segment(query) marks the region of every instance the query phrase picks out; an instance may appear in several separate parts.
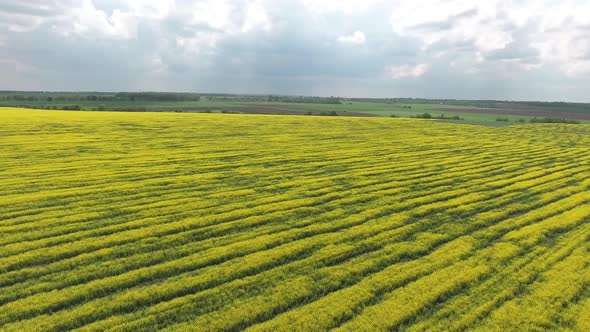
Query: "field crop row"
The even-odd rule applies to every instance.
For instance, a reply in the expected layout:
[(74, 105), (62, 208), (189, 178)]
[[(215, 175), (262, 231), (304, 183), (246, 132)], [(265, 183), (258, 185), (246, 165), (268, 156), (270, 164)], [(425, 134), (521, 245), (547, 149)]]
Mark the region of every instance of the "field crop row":
[(494, 128), (408, 119), (195, 114), (34, 111), (0, 108), (0, 266), (0, 331), (54, 331), (223, 330), (227, 331), (328, 330), (399, 330), (424, 331), (589, 329), (590, 294), (590, 126), (558, 124), (519, 125)]

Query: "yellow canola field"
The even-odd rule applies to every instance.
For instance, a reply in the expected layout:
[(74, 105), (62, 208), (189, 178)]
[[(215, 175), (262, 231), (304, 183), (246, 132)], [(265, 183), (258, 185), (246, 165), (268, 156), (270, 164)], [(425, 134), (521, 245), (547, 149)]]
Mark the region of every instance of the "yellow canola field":
[(590, 125), (555, 124), (518, 125), (498, 128), (409, 119), (218, 114), (75, 112), (0, 108), (0, 331), (130, 331), (153, 330), (186, 331), (392, 331), (530, 331), (555, 330), (588, 331), (590, 307)]

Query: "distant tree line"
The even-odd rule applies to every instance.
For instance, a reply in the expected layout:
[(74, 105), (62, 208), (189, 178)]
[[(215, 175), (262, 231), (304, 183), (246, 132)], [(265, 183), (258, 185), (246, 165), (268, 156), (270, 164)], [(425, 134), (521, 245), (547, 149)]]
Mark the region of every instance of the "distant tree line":
[(208, 101), (219, 102), (267, 102), (267, 96), (257, 95), (242, 95), (220, 94), (207, 94), (203, 95)]
[(200, 101), (200, 94), (192, 93), (147, 92), (130, 92), (108, 93), (63, 93), (25, 92), (20, 93), (16, 92), (8, 92), (4, 91), (0, 93), (0, 101), (9, 102), (58, 102), (103, 102), (126, 101), (142, 101), (151, 102), (158, 101), (163, 102), (196, 101)]
[(21, 108), (36, 109), (57, 110), (80, 110), (82, 109), (80, 105), (74, 104), (75, 105), (65, 104), (46, 105), (44, 104), (12, 104), (8, 106)]
[(158, 92), (119, 92), (114, 96), (116, 100), (125, 101), (148, 101), (152, 102), (154, 101), (169, 102), (192, 101), (200, 101), (200, 94), (190, 93), (180, 93)]
[(37, 95), (23, 95), (7, 94), (5, 95), (0, 95), (0, 101), (6, 101), (29, 102), (70, 102), (93, 101), (113, 101), (117, 99), (112, 95), (81, 95), (77, 94), (71, 95), (45, 95), (41, 94)]
[(341, 99), (336, 97), (324, 97), (302, 96), (278, 96), (270, 95), (267, 99), (268, 102), (273, 102), (296, 103), (306, 103), (327, 104), (342, 104)]
[(341, 98), (335, 97), (300, 96), (265, 95), (242, 95), (220, 94), (207, 94), (203, 96), (209, 101), (234, 102), (270, 102), (293, 103), (304, 103), (327, 104), (342, 104)]
[(43, 103), (49, 108), (56, 104), (67, 105), (84, 105), (85, 109), (90, 105), (96, 108), (98, 103), (108, 105), (119, 102), (125, 103), (130, 102), (179, 102), (198, 101), (204, 98), (208, 101), (233, 102), (270, 102), (295, 103), (337, 104), (359, 102), (365, 102), (395, 104), (403, 108), (410, 108), (412, 104), (446, 105), (467, 106), (485, 108), (538, 109), (549, 109), (553, 111), (584, 112), (590, 112), (590, 103), (547, 102), (529, 101), (464, 100), (448, 99), (401, 98), (397, 97), (385, 98), (354, 98), (303, 96), (231, 94), (221, 93), (184, 93), (162, 92), (59, 92), (33, 91), (14, 91), (0, 90), (0, 104), (10, 106), (21, 106), (26, 105), (35, 106)]

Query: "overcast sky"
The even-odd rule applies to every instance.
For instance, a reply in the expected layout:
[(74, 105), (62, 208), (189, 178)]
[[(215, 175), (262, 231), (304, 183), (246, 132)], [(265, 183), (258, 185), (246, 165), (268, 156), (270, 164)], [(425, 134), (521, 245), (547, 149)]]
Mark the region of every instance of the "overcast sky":
[(368, 96), (485, 99), (590, 101), (590, 0), (580, 0), (273, 0), (0, 0), (0, 89), (41, 90), (136, 91), (140, 90), (353, 96)]

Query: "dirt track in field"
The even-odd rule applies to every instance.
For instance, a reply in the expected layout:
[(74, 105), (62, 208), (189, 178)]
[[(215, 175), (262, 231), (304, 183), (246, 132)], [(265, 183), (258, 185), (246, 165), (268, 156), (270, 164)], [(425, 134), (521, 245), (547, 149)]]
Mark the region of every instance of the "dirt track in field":
[[(236, 112), (248, 114), (271, 114), (294, 115), (309, 115), (308, 112), (312, 115), (320, 115), (323, 113), (331, 112), (324, 110), (317, 110), (294, 107), (282, 106), (267, 106), (255, 105), (241, 106), (207, 106), (191, 107), (175, 108), (174, 110), (191, 112), (190, 111), (204, 112), (202, 111), (223, 111)], [(356, 112), (350, 112), (336, 111), (338, 116), (370, 117), (380, 116), (378, 115)]]
[(549, 111), (543, 110), (508, 109), (496, 108), (465, 109), (461, 108), (434, 108), (433, 111), (442, 112), (455, 112), (479, 114), (488, 114), (507, 115), (524, 116), (556, 118), (562, 118), (580, 120), (590, 120), (590, 113), (574, 112)]

